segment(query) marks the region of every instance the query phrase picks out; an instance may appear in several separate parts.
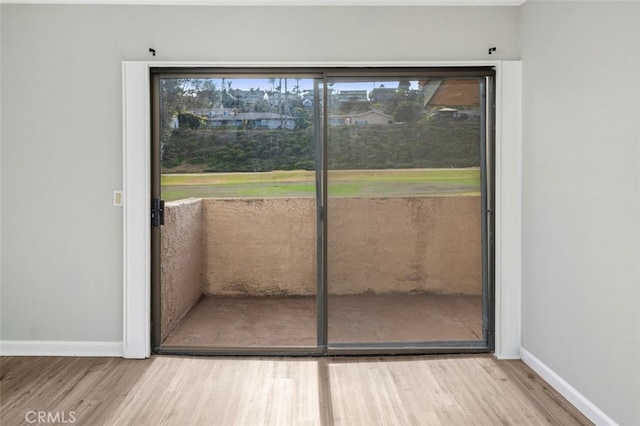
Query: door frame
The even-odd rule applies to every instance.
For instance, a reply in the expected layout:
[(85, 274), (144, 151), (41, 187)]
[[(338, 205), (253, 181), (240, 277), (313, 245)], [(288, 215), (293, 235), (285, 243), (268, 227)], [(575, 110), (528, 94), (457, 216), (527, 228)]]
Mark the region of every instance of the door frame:
[(151, 225), (150, 220), (151, 154), (151, 91), (150, 68), (236, 67), (240, 68), (347, 67), (484, 67), (490, 66), (496, 69), (495, 145), (495, 354), (500, 359), (519, 358), (520, 336), (521, 224), (521, 134), (520, 130), (521, 90), (521, 61), (473, 61), (469, 62), (450, 62), (300, 63), (194, 63), (172, 62), (123, 62), (123, 357), (128, 358), (147, 358), (151, 352), (151, 277)]

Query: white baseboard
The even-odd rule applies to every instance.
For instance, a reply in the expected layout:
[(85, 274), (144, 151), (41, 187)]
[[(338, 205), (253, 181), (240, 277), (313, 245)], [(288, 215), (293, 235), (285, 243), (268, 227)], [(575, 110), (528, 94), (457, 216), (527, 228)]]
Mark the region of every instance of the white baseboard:
[(0, 356), (64, 356), (87, 357), (123, 357), (123, 345), (121, 341), (111, 342), (64, 341), (32, 341), (0, 340)]
[(521, 359), (519, 348), (515, 351), (511, 348), (507, 348), (507, 350), (503, 350), (497, 346), (497, 343), (494, 352), (494, 356), (499, 360), (517, 360)]
[(525, 349), (521, 347), (520, 354), (522, 361), (531, 368), (546, 381), (557, 391), (596, 425), (603, 425), (616, 426), (618, 424), (561, 377), (539, 359)]

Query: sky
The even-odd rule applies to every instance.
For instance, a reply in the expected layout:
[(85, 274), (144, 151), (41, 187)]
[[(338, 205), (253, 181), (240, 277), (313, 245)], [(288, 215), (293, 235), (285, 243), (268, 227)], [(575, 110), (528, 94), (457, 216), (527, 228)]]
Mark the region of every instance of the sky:
[[(379, 81), (375, 82), (371, 81), (365, 82), (353, 81), (336, 83), (332, 86), (334, 91), (351, 90), (365, 90), (369, 91), (382, 85), (388, 88), (398, 88), (398, 80), (394, 81)], [(231, 89), (237, 89), (248, 90), (252, 88), (264, 90), (271, 90), (272, 84), (268, 78), (230, 78), (225, 80), (225, 86), (231, 81)], [(305, 78), (299, 81), (301, 91), (313, 89), (313, 79)], [(295, 78), (287, 78), (287, 87), (291, 93), (297, 82)], [(214, 79), (207, 79), (213, 81), (219, 90), (222, 86), (222, 79), (218, 78)], [(417, 81), (411, 81), (411, 89), (418, 89), (418, 85)], [(276, 87), (280, 84), (280, 79), (276, 78), (273, 86)], [(282, 82), (282, 92), (284, 92), (285, 80), (283, 77)]]

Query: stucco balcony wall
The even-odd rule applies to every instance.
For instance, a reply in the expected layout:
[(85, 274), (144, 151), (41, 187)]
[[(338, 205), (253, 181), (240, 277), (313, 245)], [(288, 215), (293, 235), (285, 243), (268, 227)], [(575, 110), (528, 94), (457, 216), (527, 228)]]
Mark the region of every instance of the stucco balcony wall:
[(165, 208), (165, 224), (161, 229), (161, 322), (162, 340), (166, 337), (201, 298), (205, 286), (204, 275), (204, 266), (205, 254), (203, 240), (202, 200), (198, 199), (187, 199), (166, 203)]
[[(481, 295), (481, 229), (479, 196), (412, 197), (330, 198), (328, 206), (328, 278), (330, 294), (404, 294), (408, 293)], [(277, 198), (239, 199), (202, 199), (204, 274), (203, 294), (207, 295), (292, 296), (316, 294), (316, 204), (313, 198)]]
[(207, 254), (205, 265), (206, 285), (203, 292), (208, 295), (239, 295), (262, 296), (311, 295), (316, 293), (316, 204), (314, 198), (263, 198), (259, 199), (203, 199), (204, 236)]

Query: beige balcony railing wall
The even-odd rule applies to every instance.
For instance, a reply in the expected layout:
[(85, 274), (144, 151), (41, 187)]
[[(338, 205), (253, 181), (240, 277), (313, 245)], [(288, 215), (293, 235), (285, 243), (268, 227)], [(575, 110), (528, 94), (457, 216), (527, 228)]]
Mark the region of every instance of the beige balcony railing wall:
[(188, 199), (167, 203), (165, 209), (165, 224), (162, 228), (161, 257), (161, 327), (162, 339), (166, 338), (179, 322), (200, 299), (205, 285), (204, 276), (205, 254), (203, 240), (202, 200), (198, 199)]
[(428, 197), (411, 197), (339, 198), (329, 199), (328, 276), (329, 294), (401, 294), (412, 293), (482, 295), (482, 258), (480, 196), (433, 196)]

